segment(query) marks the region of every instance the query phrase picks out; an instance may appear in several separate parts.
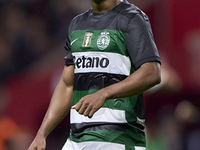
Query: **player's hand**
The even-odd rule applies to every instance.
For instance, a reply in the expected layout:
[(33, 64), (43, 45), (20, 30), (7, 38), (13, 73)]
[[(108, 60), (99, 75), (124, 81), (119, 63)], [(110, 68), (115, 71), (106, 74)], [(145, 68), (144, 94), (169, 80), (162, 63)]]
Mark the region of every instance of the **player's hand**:
[(83, 116), (88, 116), (90, 118), (92, 117), (94, 113), (102, 107), (106, 100), (106, 99), (102, 93), (100, 92), (96, 92), (96, 93), (89, 95), (85, 96), (82, 98), (81, 98), (79, 102), (73, 106), (72, 105), (72, 109), (74, 109), (80, 114), (85, 115)]
[(29, 150), (45, 150), (46, 146), (46, 140), (43, 138), (38, 138), (36, 135), (36, 137), (33, 141), (28, 149)]

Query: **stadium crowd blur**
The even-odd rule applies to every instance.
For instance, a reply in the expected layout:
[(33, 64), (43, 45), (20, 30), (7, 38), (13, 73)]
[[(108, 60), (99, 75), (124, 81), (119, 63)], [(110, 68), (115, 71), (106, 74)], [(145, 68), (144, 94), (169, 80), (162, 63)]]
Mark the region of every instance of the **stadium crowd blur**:
[[(89, 0), (0, 0), (0, 150), (26, 150), (38, 130), (47, 108), (53, 91), (61, 74), (64, 64), (64, 59), (65, 53), (64, 48), (67, 31), (70, 22), (73, 17), (91, 7)], [(144, 1), (138, 0), (127, 0), (138, 6), (149, 16), (152, 26), (156, 43), (159, 50), (162, 62), (162, 83), (158, 86), (151, 89), (145, 93), (147, 136), (147, 150), (200, 150), (200, 118), (199, 113), (200, 101), (200, 43), (200, 20), (195, 17), (200, 11), (198, 7), (200, 4), (199, 0), (188, 1), (186, 0), (148, 0)], [(60, 149), (64, 143), (69, 133), (68, 115), (55, 129), (50, 135), (47, 140), (47, 150), (53, 150)]]

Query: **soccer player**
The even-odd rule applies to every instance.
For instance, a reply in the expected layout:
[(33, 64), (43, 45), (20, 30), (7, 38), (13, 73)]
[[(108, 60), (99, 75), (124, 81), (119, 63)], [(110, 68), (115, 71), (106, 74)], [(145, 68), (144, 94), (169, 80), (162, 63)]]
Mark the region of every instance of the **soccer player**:
[(52, 97), (51, 102), (40, 128), (34, 140), (28, 150), (44, 150), (46, 145), (46, 137), (70, 110), (70, 122), (71, 126), (70, 135), (62, 150), (108, 150), (112, 149), (121, 150), (146, 150), (144, 126), (145, 117), (143, 97), (142, 93), (160, 82), (160, 59), (153, 37), (148, 17), (137, 7), (125, 0), (91, 0), (92, 8), (84, 13), (79, 15), (73, 19), (70, 25), (65, 49), (67, 54), (65, 58), (65, 66), (61, 77)]

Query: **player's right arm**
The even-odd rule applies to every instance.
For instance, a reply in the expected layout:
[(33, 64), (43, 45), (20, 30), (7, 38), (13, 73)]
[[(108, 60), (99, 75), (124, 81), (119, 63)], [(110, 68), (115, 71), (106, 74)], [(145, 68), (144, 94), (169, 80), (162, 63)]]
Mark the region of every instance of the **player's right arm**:
[(66, 115), (70, 109), (72, 96), (73, 90), (74, 70), (74, 65), (69, 65), (71, 66), (65, 66), (62, 74), (58, 84), (54, 92), (48, 109), (41, 125), (35, 138), (30, 146), (28, 150), (33, 150), (37, 149), (38, 150), (45, 150), (46, 146), (46, 138), (49, 134), (56, 126)]

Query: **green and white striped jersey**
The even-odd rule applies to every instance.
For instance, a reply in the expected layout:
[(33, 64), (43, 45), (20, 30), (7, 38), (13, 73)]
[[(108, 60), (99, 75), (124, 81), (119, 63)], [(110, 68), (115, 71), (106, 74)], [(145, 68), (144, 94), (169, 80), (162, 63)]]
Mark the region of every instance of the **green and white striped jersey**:
[[(147, 16), (142, 11), (132, 4), (128, 3), (127, 1), (123, 1), (110, 11), (103, 13), (94, 13), (92, 9), (74, 18), (70, 25), (68, 38), (66, 45), (67, 56), (72, 56), (74, 61), (75, 67), (74, 92), (73, 95), (72, 105), (76, 104), (83, 96), (93, 93), (100, 89), (123, 80), (135, 71), (143, 64), (147, 62), (160, 62), (159, 56), (153, 37), (149, 21)], [(103, 106), (96, 112), (92, 118), (89, 118), (79, 114), (73, 108), (70, 112), (71, 133), (69, 139), (74, 142), (97, 141), (116, 143), (125, 145), (126, 150), (134, 150), (134, 146), (141, 146), (145, 147), (145, 141), (144, 128), (143, 124), (145, 119), (144, 103), (142, 94), (131, 97), (107, 100)], [(66, 66), (68, 63), (66, 60)]]

